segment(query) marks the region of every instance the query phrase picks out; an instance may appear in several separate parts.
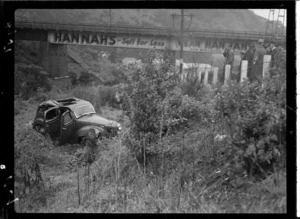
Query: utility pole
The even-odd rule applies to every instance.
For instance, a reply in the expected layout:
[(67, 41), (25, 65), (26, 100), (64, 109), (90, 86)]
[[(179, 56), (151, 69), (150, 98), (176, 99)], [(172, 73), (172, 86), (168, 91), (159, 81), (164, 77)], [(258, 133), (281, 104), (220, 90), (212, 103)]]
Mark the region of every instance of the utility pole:
[(184, 22), (184, 9), (181, 9), (181, 24), (180, 33), (181, 31), (180, 42), (181, 42), (180, 45), (180, 74), (182, 74), (183, 66), (183, 38)]
[(187, 16), (191, 18), (192, 21), (192, 15), (184, 15), (184, 9), (181, 9), (181, 15), (173, 14), (172, 13), (173, 23), (173, 30), (174, 28), (174, 20), (176, 16), (180, 16), (181, 17), (180, 34), (180, 74), (182, 74), (183, 68), (183, 53), (184, 37), (184, 16)]

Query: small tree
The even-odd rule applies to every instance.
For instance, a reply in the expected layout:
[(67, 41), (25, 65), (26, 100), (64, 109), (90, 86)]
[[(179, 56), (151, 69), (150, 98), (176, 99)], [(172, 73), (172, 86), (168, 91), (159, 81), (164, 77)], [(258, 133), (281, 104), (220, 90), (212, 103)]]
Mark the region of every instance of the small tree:
[(153, 51), (149, 51), (146, 57), (142, 61), (143, 65), (140, 67), (136, 65), (133, 66), (125, 73), (126, 77), (126, 81), (128, 85), (125, 89), (125, 100), (128, 104), (131, 126), (131, 130), (130, 134), (132, 139), (134, 139), (136, 143), (130, 145), (132, 150), (141, 155), (145, 153), (144, 148), (148, 151), (157, 151), (158, 149), (156, 144), (160, 137), (160, 129), (161, 125), (166, 126), (169, 116), (166, 112), (167, 105), (167, 101), (165, 101), (169, 94), (179, 83), (179, 76), (176, 72), (173, 58), (167, 50), (162, 55)]

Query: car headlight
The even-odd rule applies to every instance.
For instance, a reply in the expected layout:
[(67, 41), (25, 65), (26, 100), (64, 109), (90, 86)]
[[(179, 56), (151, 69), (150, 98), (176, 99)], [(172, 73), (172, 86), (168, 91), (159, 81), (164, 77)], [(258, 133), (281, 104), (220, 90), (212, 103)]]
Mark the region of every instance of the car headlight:
[(119, 131), (123, 130), (122, 129), (121, 125), (119, 123), (117, 126)]
[(96, 133), (94, 129), (90, 129), (88, 132), (88, 135), (89, 139), (93, 140), (94, 139), (96, 138)]

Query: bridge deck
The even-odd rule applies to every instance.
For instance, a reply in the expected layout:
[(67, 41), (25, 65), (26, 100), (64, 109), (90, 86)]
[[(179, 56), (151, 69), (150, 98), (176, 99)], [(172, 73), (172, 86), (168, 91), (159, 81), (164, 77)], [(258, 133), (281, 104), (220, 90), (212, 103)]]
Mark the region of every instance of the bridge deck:
[[(51, 30), (74, 31), (99, 32), (114, 33), (127, 35), (128, 34), (152, 35), (153, 36), (179, 36), (179, 31), (171, 29), (159, 27), (147, 27), (125, 26), (94, 25), (81, 24), (63, 23), (39, 22), (15, 21), (15, 28), (18, 29), (44, 30)], [(260, 32), (240, 31), (217, 30), (207, 29), (203, 29), (199, 30), (191, 30), (185, 32), (185, 37), (196, 37), (194, 38), (202, 37), (206, 38), (233, 39), (256, 40), (262, 38), (267, 40), (275, 36), (273, 35)], [(277, 35), (277, 40), (281, 41), (285, 41), (286, 35)]]

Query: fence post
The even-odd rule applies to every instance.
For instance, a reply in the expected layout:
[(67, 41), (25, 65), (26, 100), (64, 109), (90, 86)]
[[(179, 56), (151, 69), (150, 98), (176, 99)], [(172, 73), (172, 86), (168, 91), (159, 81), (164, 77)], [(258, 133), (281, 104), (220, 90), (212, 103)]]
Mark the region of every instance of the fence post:
[(241, 73), (240, 82), (244, 82), (242, 81), (245, 80), (247, 77), (248, 61), (247, 60), (243, 60), (241, 66)]
[(225, 68), (225, 76), (224, 85), (227, 85), (228, 81), (230, 77), (230, 75), (231, 65), (226, 65)]
[(208, 69), (206, 69), (205, 72), (204, 81), (204, 85), (207, 85), (208, 81)]
[(213, 76), (213, 84), (216, 84), (218, 79), (218, 67), (214, 67), (213, 70), (214, 71)]
[(180, 75), (182, 81), (185, 82), (186, 80), (186, 76), (187, 78), (186, 72), (182, 72)]
[(198, 77), (199, 83), (201, 83), (201, 79), (202, 73), (199, 69), (198, 72)]
[(264, 78), (269, 75), (270, 63), (271, 59), (271, 55), (264, 55), (263, 60), (263, 73), (262, 71), (263, 78)]

